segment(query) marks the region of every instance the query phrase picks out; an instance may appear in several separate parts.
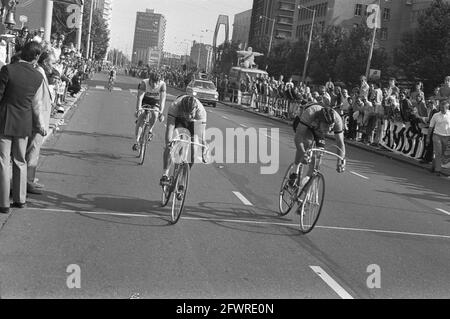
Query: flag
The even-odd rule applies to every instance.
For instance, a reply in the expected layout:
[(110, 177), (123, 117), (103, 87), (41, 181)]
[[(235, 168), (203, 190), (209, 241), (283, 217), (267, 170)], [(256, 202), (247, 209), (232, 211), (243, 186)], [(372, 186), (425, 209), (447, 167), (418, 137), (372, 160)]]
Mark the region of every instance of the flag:
[(367, 6), (367, 12), (369, 15), (367, 19), (367, 26), (371, 29), (375, 29), (373, 28), (380, 29), (381, 27), (381, 11), (380, 2), (382, 1), (375, 1), (375, 2)]

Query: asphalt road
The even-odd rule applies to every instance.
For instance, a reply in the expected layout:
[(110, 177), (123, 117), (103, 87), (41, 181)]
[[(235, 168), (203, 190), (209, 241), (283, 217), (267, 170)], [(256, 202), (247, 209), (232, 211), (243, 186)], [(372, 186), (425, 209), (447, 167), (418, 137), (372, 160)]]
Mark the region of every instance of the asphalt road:
[[(0, 230), (0, 298), (128, 298), (135, 296), (148, 298), (450, 298), (450, 181), (429, 175), (426, 171), (354, 148), (348, 150), (348, 171), (341, 176), (335, 172), (335, 160), (327, 159), (323, 167), (326, 183), (325, 205), (317, 228), (306, 237), (298, 232), (298, 216), (291, 214), (286, 217), (278, 217), (278, 194), (282, 178), (294, 156), (293, 135), (289, 126), (219, 104), (217, 108), (208, 108), (208, 127), (217, 129), (248, 128), (269, 129), (257, 132), (258, 141), (273, 142), (280, 154), (274, 174), (261, 175), (261, 158), (254, 164), (219, 163), (194, 166), (184, 215), (176, 226), (170, 225), (170, 208), (160, 208), (162, 160), (164, 125), (158, 124), (145, 165), (138, 167), (136, 155), (131, 149), (133, 143), (136, 78), (120, 77), (113, 92), (106, 91), (106, 74), (95, 77), (82, 101), (66, 121), (67, 125), (45, 144), (38, 177), (48, 188), (43, 196), (31, 196), (27, 209), (15, 210)], [(69, 289), (67, 282), (71, 275), (71, 264), (79, 267), (81, 288)], [(238, 148), (231, 143), (224, 143), (224, 159)], [(181, 92), (169, 88), (168, 104)], [(377, 284), (377, 288), (369, 287), (368, 281)]]

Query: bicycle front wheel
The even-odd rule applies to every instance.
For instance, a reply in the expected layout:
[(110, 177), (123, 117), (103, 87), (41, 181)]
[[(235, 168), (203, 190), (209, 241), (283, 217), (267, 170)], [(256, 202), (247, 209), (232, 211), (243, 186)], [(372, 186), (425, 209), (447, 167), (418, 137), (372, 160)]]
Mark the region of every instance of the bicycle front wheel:
[(142, 133), (140, 141), (140, 148), (139, 161), (140, 159), (139, 165), (143, 165), (145, 160), (146, 153), (148, 141), (148, 134), (149, 134), (147, 125), (145, 126)]
[(162, 187), (162, 192), (161, 205), (162, 207), (166, 207), (169, 201), (174, 189), (174, 185), (173, 181), (176, 176), (173, 175), (176, 173), (174, 169), (174, 165), (171, 165), (169, 177), (170, 182), (169, 185), (165, 186)]
[(190, 171), (189, 164), (185, 163), (178, 168), (178, 174), (175, 178), (173, 193), (172, 214), (172, 224), (176, 224), (179, 220), (183, 211), (185, 201), (187, 194), (189, 182), (189, 177)]
[(294, 173), (296, 173), (296, 169), (295, 164), (291, 164), (286, 173), (283, 179), (280, 192), (279, 199), (279, 212), (280, 216), (285, 216), (290, 213), (295, 203), (296, 194), (298, 189), (297, 182), (297, 180), (294, 185), (290, 185), (290, 176)]
[(300, 229), (303, 234), (307, 234), (311, 232), (317, 223), (323, 206), (325, 194), (325, 181), (323, 175), (319, 173), (311, 178), (307, 185), (305, 187), (303, 193), (305, 194), (305, 198), (301, 206), (299, 207), (298, 212), (300, 216)]

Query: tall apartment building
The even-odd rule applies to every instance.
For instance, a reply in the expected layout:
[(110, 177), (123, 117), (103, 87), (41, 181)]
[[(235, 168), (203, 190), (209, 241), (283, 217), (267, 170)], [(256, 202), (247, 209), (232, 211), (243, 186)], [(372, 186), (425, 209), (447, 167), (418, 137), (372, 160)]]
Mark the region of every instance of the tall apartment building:
[(248, 46), (250, 29), (252, 14), (252, 9), (236, 14), (234, 17), (233, 27), (232, 42), (240, 44), (243, 48)]
[(142, 52), (142, 49), (147, 50), (152, 47), (152, 50), (157, 49), (161, 52), (160, 57), (162, 53), (164, 45), (166, 24), (166, 20), (164, 16), (160, 14), (155, 13), (153, 9), (146, 9), (146, 12), (137, 12), (136, 22), (133, 46), (133, 52), (132, 63), (137, 64), (139, 60), (137, 57), (137, 53), (138, 51)]
[(283, 40), (288, 40), (295, 41), (295, 28), (297, 24), (298, 12), (297, 6), (300, 0), (254, 0), (253, 5), (249, 38), (250, 45), (255, 45), (263, 42), (267, 42), (272, 36), (272, 28), (273, 30), (273, 44)]
[(213, 56), (213, 47), (210, 45), (205, 44), (196, 42), (194, 41), (191, 51), (190, 57), (191, 61), (195, 63), (200, 71), (204, 71), (208, 73), (212, 70)]
[[(308, 38), (313, 16), (312, 10), (315, 10), (315, 24), (322, 30), (328, 26), (337, 25), (349, 29), (357, 25), (365, 25), (368, 17), (367, 6), (378, 1), (374, 0), (254, 0), (250, 38), (250, 43), (256, 43), (267, 40), (271, 35), (271, 21), (263, 16), (276, 20), (273, 39), (274, 43), (284, 40), (295, 41), (303, 37)], [(400, 42), (403, 33), (416, 27), (418, 16), (429, 7), (433, 0), (381, 0), (381, 28), (377, 33), (377, 46), (384, 48), (391, 53)]]
[(106, 21), (108, 27), (111, 31), (112, 11), (112, 1), (114, 0), (93, 0), (94, 2), (94, 10), (101, 10), (103, 14), (103, 16)]

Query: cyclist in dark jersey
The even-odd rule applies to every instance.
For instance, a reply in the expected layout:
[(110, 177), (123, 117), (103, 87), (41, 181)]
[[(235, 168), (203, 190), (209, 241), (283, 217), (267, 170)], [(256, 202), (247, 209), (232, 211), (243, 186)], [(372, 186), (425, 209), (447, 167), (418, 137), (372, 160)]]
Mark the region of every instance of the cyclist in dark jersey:
[[(305, 157), (307, 150), (311, 149), (315, 143), (317, 148), (324, 148), (326, 135), (334, 133), (336, 140), (336, 145), (338, 149), (338, 155), (344, 158), (346, 153), (343, 130), (344, 128), (343, 121), (340, 115), (330, 107), (319, 103), (311, 103), (304, 111), (301, 116), (295, 119), (294, 124), (296, 152), (295, 163), (298, 166), (296, 172), (290, 176), (290, 180), (295, 183), (301, 168), (302, 164), (308, 164), (309, 159)], [(345, 170), (346, 162), (338, 159), (337, 167), (337, 171), (342, 174)], [(310, 170), (306, 176), (312, 176), (313, 165), (311, 165)], [(303, 186), (307, 181), (302, 182)]]

